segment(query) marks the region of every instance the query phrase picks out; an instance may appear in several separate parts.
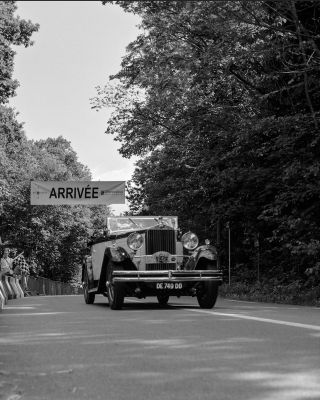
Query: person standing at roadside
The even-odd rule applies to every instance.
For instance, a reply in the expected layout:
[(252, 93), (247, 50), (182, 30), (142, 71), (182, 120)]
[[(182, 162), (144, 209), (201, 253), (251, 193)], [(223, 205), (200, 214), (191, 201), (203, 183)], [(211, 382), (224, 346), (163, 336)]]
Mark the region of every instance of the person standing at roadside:
[(30, 274), (29, 270), (29, 266), (26, 261), (24, 257), (22, 251), (17, 257), (16, 254), (16, 249), (14, 249), (13, 254), (13, 264), (12, 262), (14, 274), (20, 276), (21, 285), (22, 289), (23, 290), (25, 295), (27, 295), (28, 287), (28, 278)]
[(9, 275), (13, 275), (13, 259), (9, 257), (10, 251), (10, 249), (9, 248), (5, 248), (4, 251), (3, 256), (0, 261), (0, 270), (1, 274)]

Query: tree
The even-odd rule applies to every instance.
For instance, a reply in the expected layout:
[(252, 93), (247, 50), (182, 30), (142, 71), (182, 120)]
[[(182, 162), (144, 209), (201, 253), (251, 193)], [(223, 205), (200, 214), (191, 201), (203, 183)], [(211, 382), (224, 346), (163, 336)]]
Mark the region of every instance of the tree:
[(129, 44), (119, 72), (109, 79), (119, 82), (113, 87), (100, 88), (93, 107), (114, 106), (115, 110), (106, 130), (121, 143), (120, 153), (128, 157), (133, 155), (141, 157), (129, 186), (129, 197), (133, 212), (166, 213), (175, 210), (184, 226), (193, 226), (195, 220), (201, 233), (212, 232), (216, 223), (230, 221), (233, 229), (235, 259), (253, 268), (252, 249), (245, 249), (244, 244), (248, 238), (260, 237), (262, 272), (267, 279), (275, 273), (290, 280), (305, 279), (304, 270), (316, 267), (319, 254), (319, 209), (317, 179), (319, 172), (319, 54), (320, 4), (316, 1), (285, 0), (280, 2), (270, 1), (224, 1), (218, 2), (164, 1), (142, 2), (115, 1), (125, 10), (140, 15), (143, 33), (133, 42)]
[(30, 205), (30, 180), (91, 180), (91, 174), (89, 169), (78, 161), (77, 155), (68, 141), (61, 136), (55, 139), (49, 138), (45, 140), (35, 141), (28, 140), (21, 123), (17, 121), (16, 112), (3, 105), (15, 92), (18, 82), (12, 79), (14, 52), (11, 45), (23, 45), (27, 47), (32, 44), (30, 39), (33, 32), (37, 31), (39, 26), (15, 17), (16, 6), (14, 1), (1, 1), (0, 6), (0, 159), (0, 236), (20, 250), (24, 250), (25, 255), (34, 259), (42, 271), (43, 276), (53, 279), (67, 282), (77, 276), (86, 247), (86, 242), (92, 232), (102, 227), (105, 210), (100, 207), (65, 206), (55, 207)]
[[(43, 271), (43, 276), (56, 280), (69, 281), (78, 274), (89, 237), (91, 232), (102, 228), (105, 211), (102, 207), (66, 206), (30, 206), (30, 180), (91, 180), (90, 170), (78, 161), (77, 156), (70, 143), (60, 136), (56, 139), (50, 138), (35, 142), (26, 140), (21, 127), (13, 118), (12, 125), (14, 129), (10, 136), (8, 131), (5, 137), (8, 141), (0, 146), (9, 157), (3, 159), (5, 166), (4, 170), (5, 174), (0, 177), (7, 184), (2, 187), (9, 189), (2, 195), (1, 224), (0, 228), (2, 235), (14, 245), (24, 250), (26, 256), (35, 258), (38, 265)], [(13, 141), (14, 133), (19, 140)]]
[(12, 45), (22, 45), (27, 47), (33, 44), (31, 40), (31, 35), (39, 29), (39, 25), (19, 18), (14, 16), (14, 14), (17, 9), (16, 2), (11, 0), (9, 1), (0, 1), (0, 44), (1, 42), (0, 51), (0, 104), (3, 104), (7, 102), (9, 98), (13, 96), (18, 85), (18, 82), (12, 78), (14, 63), (14, 57), (15, 53), (12, 49)]

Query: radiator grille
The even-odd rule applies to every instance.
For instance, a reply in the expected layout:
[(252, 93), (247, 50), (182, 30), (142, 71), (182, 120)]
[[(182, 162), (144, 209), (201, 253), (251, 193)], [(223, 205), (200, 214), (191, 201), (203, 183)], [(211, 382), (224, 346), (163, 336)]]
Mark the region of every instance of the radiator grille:
[(174, 229), (154, 229), (146, 231), (146, 254), (150, 255), (155, 253), (159, 251), (165, 251), (171, 254), (176, 254), (176, 237)]
[[(176, 254), (176, 235), (174, 229), (154, 229), (146, 232), (146, 254), (151, 255), (155, 253), (160, 251), (164, 251), (169, 253), (173, 255)], [(146, 265), (146, 271), (152, 271), (173, 269), (177, 268), (175, 263), (151, 263)]]
[(176, 264), (174, 263), (153, 263), (151, 264), (146, 264), (146, 271), (154, 271), (171, 270), (175, 270), (176, 268)]

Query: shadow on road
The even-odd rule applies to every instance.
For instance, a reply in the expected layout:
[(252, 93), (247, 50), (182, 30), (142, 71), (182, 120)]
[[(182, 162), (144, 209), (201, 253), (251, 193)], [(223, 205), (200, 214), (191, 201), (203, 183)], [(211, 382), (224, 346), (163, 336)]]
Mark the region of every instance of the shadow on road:
[[(130, 310), (164, 310), (162, 309), (171, 310), (194, 309), (199, 309), (199, 306), (196, 304), (193, 305), (189, 304), (180, 304), (170, 303), (166, 305), (161, 305), (156, 301), (144, 302), (137, 300), (125, 300), (123, 307), (123, 310), (127, 309)], [(109, 304), (107, 300), (106, 302), (95, 302), (93, 305), (94, 307), (109, 308)], [(229, 310), (232, 308), (224, 307), (214, 307), (213, 310)], [(89, 306), (92, 307), (92, 305)]]

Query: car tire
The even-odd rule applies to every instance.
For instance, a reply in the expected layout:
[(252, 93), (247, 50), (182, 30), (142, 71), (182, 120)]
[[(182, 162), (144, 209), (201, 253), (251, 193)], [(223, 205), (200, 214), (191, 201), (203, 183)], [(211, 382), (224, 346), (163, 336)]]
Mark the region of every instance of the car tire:
[(95, 300), (95, 293), (89, 293), (89, 280), (88, 275), (86, 270), (85, 269), (84, 274), (83, 290), (85, 302), (87, 304), (93, 304)]
[(169, 295), (164, 294), (160, 295), (161, 294), (157, 295), (158, 302), (160, 306), (166, 306), (168, 303), (169, 299)]
[[(203, 283), (197, 294), (197, 298), (200, 308), (209, 309), (213, 308), (216, 302), (218, 295), (218, 290), (219, 286), (217, 282), (209, 281)], [(209, 270), (209, 267), (205, 268)]]
[[(125, 293), (124, 289), (123, 284), (119, 283), (114, 283), (112, 277), (112, 273), (114, 269), (111, 265), (108, 269), (107, 274), (107, 292), (110, 308), (113, 310), (118, 310), (122, 309), (124, 301)], [(121, 268), (117, 268), (118, 271)]]

